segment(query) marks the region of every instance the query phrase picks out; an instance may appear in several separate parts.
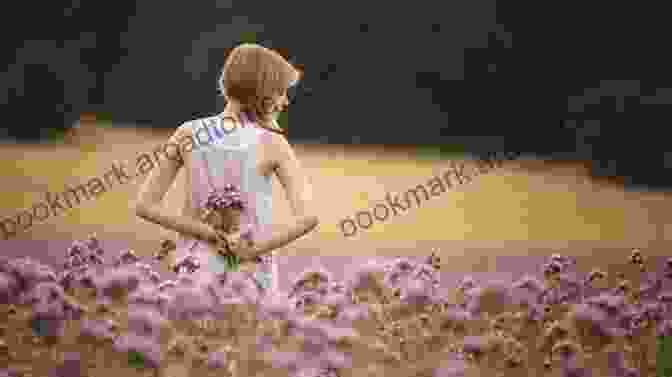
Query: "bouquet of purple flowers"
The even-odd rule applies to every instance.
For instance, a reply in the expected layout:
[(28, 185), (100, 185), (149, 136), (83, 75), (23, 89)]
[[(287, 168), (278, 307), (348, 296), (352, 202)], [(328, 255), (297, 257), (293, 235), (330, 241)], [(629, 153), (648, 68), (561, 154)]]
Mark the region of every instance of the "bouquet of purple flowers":
[[(235, 185), (228, 184), (221, 189), (210, 192), (202, 209), (202, 214), (201, 219), (215, 228), (215, 230), (230, 234), (241, 231), (241, 214), (247, 208), (242, 198), (239, 190)], [(239, 258), (228, 250), (223, 248), (218, 250), (219, 254), (225, 257), (230, 270), (237, 270), (241, 262)], [(250, 231), (242, 233), (242, 239), (251, 244), (252, 240)]]
[(238, 188), (228, 183), (223, 189), (217, 190), (212, 190), (209, 194), (205, 203), (202, 209), (201, 219), (212, 226), (217, 230), (228, 233), (232, 233), (240, 230), (240, 220), (242, 211), (245, 209), (245, 204), (242, 199)]
[(206, 201), (204, 208), (211, 211), (220, 211), (228, 209), (232, 209), (243, 210), (245, 206), (241, 198), (241, 194), (237, 188), (230, 184), (226, 184), (222, 190), (211, 190)]

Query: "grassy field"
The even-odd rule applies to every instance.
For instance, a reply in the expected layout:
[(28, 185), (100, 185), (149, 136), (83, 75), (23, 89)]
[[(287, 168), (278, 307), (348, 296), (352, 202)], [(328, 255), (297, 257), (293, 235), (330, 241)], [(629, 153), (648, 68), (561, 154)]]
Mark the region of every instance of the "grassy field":
[[(328, 145), (296, 145), (297, 153), (313, 182), (321, 224), (317, 231), (280, 251), (289, 258), (279, 258), (280, 289), (286, 292), (292, 279), (308, 265), (322, 264), (339, 281), (352, 266), (365, 262), (363, 257), (428, 255), (432, 248), (438, 248), (441, 261), (441, 280), (443, 288), (452, 286), (467, 274), (478, 280), (510, 280), (538, 269), (544, 257), (556, 253), (576, 255), (579, 269), (584, 272), (596, 267), (613, 273), (622, 270), (631, 248), (641, 248), (646, 255), (669, 255), (667, 221), (672, 202), (667, 194), (647, 192), (626, 192), (619, 187), (589, 179), (581, 164), (548, 164), (542, 161), (525, 160), (509, 161), (499, 168), (478, 175), (470, 174), (472, 182), (455, 187), (395, 217), (379, 222), (351, 237), (344, 237), (339, 226), (340, 221), (384, 202), (386, 194), (403, 193), (445, 173), (454, 161), (463, 161), (467, 167), (474, 167), (457, 148), (429, 149), (413, 148), (409, 149)], [(3, 218), (43, 200), (45, 191), (58, 192), (106, 173), (114, 161), (132, 161), (139, 153), (151, 151), (169, 136), (169, 132), (125, 127), (115, 128), (108, 125), (84, 132), (79, 144), (5, 145), (0, 149), (3, 192), (0, 201)], [(73, 239), (82, 239), (94, 231), (102, 239), (105, 249), (113, 240), (115, 247), (130, 247), (145, 257), (155, 251), (161, 238), (175, 235), (132, 216), (131, 207), (142, 179), (117, 186), (61, 216), (53, 217), (10, 240), (0, 242), (0, 256), (32, 256), (44, 261), (62, 262), (64, 249)], [(281, 188), (274, 184), (274, 225), (280, 229), (292, 219)], [(166, 197), (167, 206), (177, 213), (185, 194), (174, 188)], [(181, 187), (184, 175), (180, 173), (175, 188)], [(178, 377), (187, 373), (170, 370)], [(24, 365), (33, 367), (34, 357)], [(164, 263), (158, 271), (166, 272)]]
[[(378, 203), (384, 203), (386, 194), (402, 193), (447, 171), (451, 159), (460, 159), (459, 148), (388, 150), (383, 147), (372, 148), (331, 145), (296, 145), (297, 153), (310, 174), (318, 200), (317, 207), (321, 221), (319, 230), (283, 251), (289, 255), (380, 255), (424, 252), (438, 246), (446, 256), (460, 256), (459, 261), (478, 263), (478, 256), (525, 255), (530, 253), (551, 252), (568, 247), (568, 242), (582, 246), (574, 252), (590, 255), (595, 247), (647, 247), (667, 242), (667, 217), (671, 202), (666, 194), (626, 192), (618, 187), (591, 182), (579, 166), (572, 165), (551, 167), (539, 161), (511, 161), (502, 167), (474, 177), (471, 183), (456, 187), (383, 222), (376, 222), (367, 230), (361, 229), (353, 237), (344, 237), (338, 222), (363, 210), (370, 210)], [(44, 199), (44, 191), (62, 192), (66, 186), (82, 183), (109, 170), (113, 161), (125, 160), (132, 162), (139, 152), (150, 151), (169, 136), (169, 132), (104, 126), (86, 134), (80, 145), (5, 145), (1, 151), (3, 192), (0, 202), (3, 218)], [(61, 216), (51, 218), (16, 237), (21, 240), (78, 239), (93, 231), (106, 238), (128, 240), (131, 246), (141, 251), (161, 238), (173, 234), (133, 217), (130, 208), (142, 179), (137, 179), (127, 184), (121, 185)], [(274, 213), (276, 226), (280, 228), (291, 220), (289, 208), (279, 185), (274, 184)], [(174, 189), (167, 197), (168, 206), (176, 211), (181, 205), (184, 193)], [(468, 268), (459, 262), (454, 268)]]

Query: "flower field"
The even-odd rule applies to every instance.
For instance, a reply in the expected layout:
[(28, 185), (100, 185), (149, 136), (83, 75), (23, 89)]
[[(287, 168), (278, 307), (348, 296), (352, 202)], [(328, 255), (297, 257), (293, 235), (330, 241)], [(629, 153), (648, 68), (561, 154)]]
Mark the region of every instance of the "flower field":
[(456, 377), (461, 376), (599, 376), (616, 377), (655, 376), (657, 339), (672, 335), (672, 258), (649, 258), (636, 248), (615, 277), (607, 271), (593, 270), (586, 274), (579, 273), (573, 258), (555, 254), (536, 270), (513, 281), (479, 281), (466, 275), (456, 283), (440, 281), (441, 261), (435, 252), (423, 259), (394, 258), (362, 264), (341, 281), (333, 278), (328, 270), (313, 267), (294, 277), (290, 292), (262, 293), (251, 277), (241, 272), (228, 272), (210, 279), (201, 277), (197, 269), (167, 280), (131, 250), (107, 251), (96, 237), (76, 242), (64, 252), (61, 269), (49, 267), (28, 258), (6, 259), (0, 265), (0, 360), (10, 368), (0, 373), (9, 376), (100, 376), (113, 374), (131, 376), (289, 376), (293, 377), (362, 376)]

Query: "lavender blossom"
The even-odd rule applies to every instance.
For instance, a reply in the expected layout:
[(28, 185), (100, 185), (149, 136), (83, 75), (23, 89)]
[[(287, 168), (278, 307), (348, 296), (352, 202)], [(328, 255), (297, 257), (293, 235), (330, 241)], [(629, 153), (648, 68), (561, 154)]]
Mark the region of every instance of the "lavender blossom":
[(178, 261), (173, 267), (173, 272), (178, 273), (188, 272), (189, 273), (193, 273), (201, 267), (200, 260), (196, 257), (192, 255), (187, 255)]
[(241, 195), (237, 187), (227, 184), (222, 190), (211, 190), (206, 200), (204, 207), (207, 209), (216, 211), (229, 208), (235, 208), (240, 210), (244, 209), (244, 203), (241, 197)]

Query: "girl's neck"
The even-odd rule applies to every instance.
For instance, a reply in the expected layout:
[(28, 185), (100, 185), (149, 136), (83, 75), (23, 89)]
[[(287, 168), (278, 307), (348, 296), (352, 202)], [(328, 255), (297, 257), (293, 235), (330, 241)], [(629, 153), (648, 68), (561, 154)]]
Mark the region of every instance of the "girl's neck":
[[(250, 123), (257, 127), (268, 129), (275, 132), (282, 132), (282, 128), (279, 126), (276, 118), (273, 118), (270, 126), (265, 126), (254, 120), (253, 116), (242, 110), (242, 106), (235, 102), (231, 101), (226, 103), (226, 105), (221, 115), (223, 117), (232, 117), (243, 127)], [(246, 119), (241, 119), (242, 116)]]
[(248, 122), (245, 122), (246, 119), (240, 119), (243, 118), (248, 118), (247, 114), (243, 114), (243, 111), (237, 106), (229, 104), (227, 104), (227, 105), (224, 109), (221, 114), (221, 116), (226, 117), (231, 117), (235, 119), (238, 124), (243, 125), (244, 125)]

